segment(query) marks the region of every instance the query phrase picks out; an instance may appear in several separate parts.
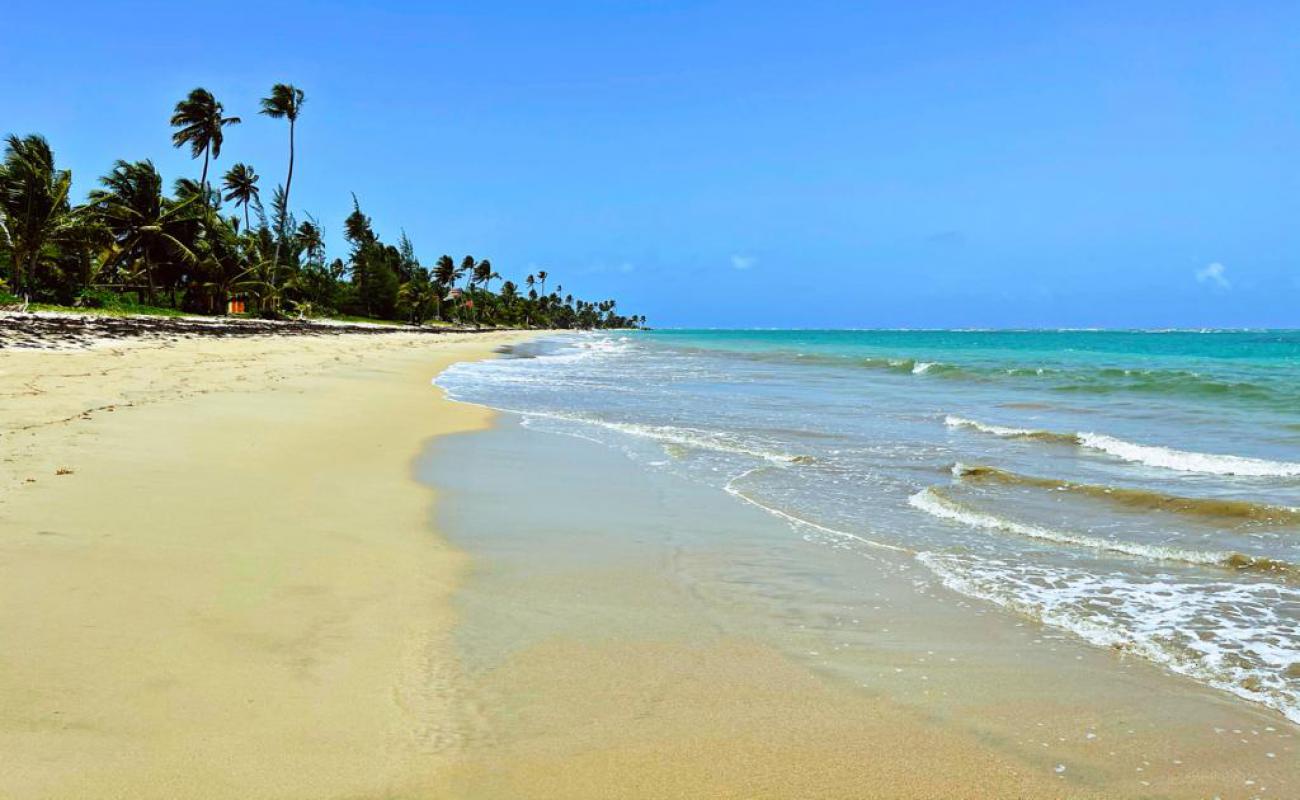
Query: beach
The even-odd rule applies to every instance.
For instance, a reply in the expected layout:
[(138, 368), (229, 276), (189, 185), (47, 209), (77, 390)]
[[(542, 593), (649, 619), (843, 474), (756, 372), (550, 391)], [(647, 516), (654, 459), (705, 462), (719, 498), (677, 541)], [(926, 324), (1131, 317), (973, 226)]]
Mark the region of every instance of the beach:
[[(295, 798), (1288, 797), (1296, 785), (1296, 726), (1277, 710), (1168, 671), (1133, 647), (1098, 646), (1026, 608), (1006, 607), (943, 581), (917, 553), (929, 531), (915, 521), (888, 540), (890, 514), (926, 514), (851, 486), (853, 507), (880, 529), (855, 529), (826, 515), (826, 494), (793, 494), (789, 481), (849, 468), (838, 454), (860, 452), (828, 432), (848, 430), (835, 408), (816, 408), (815, 422), (763, 422), (764, 440), (735, 425), (725, 436), (716, 414), (759, 421), (746, 391), (770, 408), (778, 373), (761, 361), (757, 380), (729, 353), (725, 370), (628, 334), (500, 333), (127, 338), (69, 351), (0, 350), (0, 632), (0, 796), (19, 798)], [(871, 384), (879, 415), (890, 382), (929, 380), (911, 364)], [(892, 448), (927, 485), (948, 475), (912, 450)], [(824, 374), (796, 373), (801, 386), (827, 399), (836, 395)], [(927, 416), (936, 437), (965, 433)], [(622, 408), (644, 416), (638, 424), (613, 414)], [(668, 409), (675, 427), (648, 416)], [(945, 403), (961, 391), (939, 383)]]
[(484, 409), (442, 401), (429, 380), (452, 361), (485, 357), (520, 334), (206, 338), (114, 342), (71, 352), (0, 350), (3, 459), (0, 468), (0, 795), (7, 798), (424, 797), (457, 744), (456, 663), (446, 641), (453, 619), (448, 603), (465, 563), (428, 525), (433, 493), (410, 478), (411, 462), (428, 437), (482, 427), (490, 416)]

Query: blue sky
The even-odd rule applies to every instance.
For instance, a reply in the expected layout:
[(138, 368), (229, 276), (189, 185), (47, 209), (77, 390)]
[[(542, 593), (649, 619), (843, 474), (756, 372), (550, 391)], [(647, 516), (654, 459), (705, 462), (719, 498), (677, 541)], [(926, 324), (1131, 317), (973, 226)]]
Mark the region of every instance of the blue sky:
[(568, 289), (593, 297), (613, 296), (663, 326), (1300, 326), (1300, 55), (1300, 3), (1023, 3), (627, 2), (283, 3), (271, 1), (225, 6), (107, 2), (15, 4), (4, 13), (0, 68), (0, 132), (45, 133), (83, 194), (116, 158), (152, 158), (169, 179), (199, 171), (186, 153), (171, 149), (167, 121), (172, 105), (194, 86), (207, 87), (246, 123), (229, 131), (218, 169), (246, 160), (262, 174), (267, 195), (285, 168), (285, 127), (255, 114), (257, 100), (274, 81), (291, 81), (306, 90), (293, 202), (329, 226), (331, 254), (345, 253), (339, 230), (355, 191), (383, 237), (394, 241), (404, 227), (425, 262), (445, 253), (487, 256), (509, 278), (543, 267)]

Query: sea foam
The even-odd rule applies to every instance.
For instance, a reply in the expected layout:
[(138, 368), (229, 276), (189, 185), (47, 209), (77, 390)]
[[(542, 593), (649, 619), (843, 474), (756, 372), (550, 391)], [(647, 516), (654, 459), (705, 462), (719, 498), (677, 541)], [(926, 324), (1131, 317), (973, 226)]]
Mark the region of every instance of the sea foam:
[(1130, 442), (1108, 435), (1091, 432), (1067, 433), (993, 425), (950, 415), (945, 418), (945, 424), (952, 428), (968, 428), (1003, 438), (1021, 438), (1072, 444), (1105, 453), (1121, 460), (1169, 470), (1205, 474), (1252, 477), (1289, 477), (1300, 476), (1300, 463), (1279, 461), (1232, 455), (1194, 452)]
[(1290, 565), (1270, 559), (1259, 559), (1241, 553), (1226, 551), (1206, 551), (1110, 539), (1072, 532), (1061, 531), (1015, 521), (964, 506), (945, 496), (937, 489), (928, 488), (909, 497), (909, 505), (930, 515), (981, 529), (1006, 532), (1025, 537), (1152, 560), (1174, 561), (1197, 565), (1212, 566), (1234, 569), (1254, 569), (1271, 572), (1290, 572), (1295, 569)]
[(1159, 575), (1144, 579), (1122, 574), (1090, 574), (1062, 568), (952, 554), (927, 552), (917, 556), (950, 590), (985, 600), (1052, 626), (1069, 631), (1092, 644), (1135, 653), (1173, 671), (1249, 700), (1271, 707), (1300, 724), (1300, 682), (1294, 678), (1294, 664), (1300, 663), (1300, 625), (1284, 609), (1300, 605), (1300, 592), (1294, 587), (1267, 582), (1235, 583), (1178, 580)]

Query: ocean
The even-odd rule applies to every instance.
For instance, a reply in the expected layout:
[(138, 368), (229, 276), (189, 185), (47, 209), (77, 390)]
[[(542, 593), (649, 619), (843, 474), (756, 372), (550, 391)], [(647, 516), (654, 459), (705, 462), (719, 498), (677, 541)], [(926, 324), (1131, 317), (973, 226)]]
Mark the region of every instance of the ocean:
[(883, 555), (919, 566), (928, 577), (916, 590), (956, 592), (970, 614), (1002, 613), (1029, 620), (1091, 644), (1138, 656), (1166, 670), (1269, 708), (1300, 723), (1300, 331), (656, 331), (547, 335), (492, 360), (454, 365), (436, 380), (453, 398), (508, 411), (533, 431), (595, 441), (618, 452), (640, 469), (677, 475), (735, 502), (759, 508), (838, 559)]

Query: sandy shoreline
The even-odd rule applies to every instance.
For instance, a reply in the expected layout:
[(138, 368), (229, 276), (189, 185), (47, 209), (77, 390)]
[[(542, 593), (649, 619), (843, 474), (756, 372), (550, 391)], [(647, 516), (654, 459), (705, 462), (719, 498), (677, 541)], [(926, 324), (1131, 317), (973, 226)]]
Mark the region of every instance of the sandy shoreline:
[(428, 381), (450, 362), (483, 357), (518, 334), (424, 336), (396, 334), (383, 337), (196, 339), (61, 353), (8, 350), (0, 355), (0, 660), (0, 796), (7, 797), (406, 797), (429, 789), (457, 739), (453, 700), (456, 665), (446, 639), (453, 616), (447, 604), (464, 559), (429, 531), (430, 492), (410, 477), (410, 463), (428, 437), (485, 426), (488, 411), (441, 400)]
[[(577, 452), (567, 439), (491, 425), (491, 411), (442, 399), (428, 380), (452, 362), (488, 357), (496, 347), (530, 333), (140, 340), (69, 352), (0, 350), (0, 798), (28, 798), (1001, 797), (1250, 796), (1255, 785), (1284, 796), (1295, 772), (1290, 730), (1259, 712), (1157, 677), (1114, 672), (1104, 653), (1045, 652), (992, 615), (968, 634), (940, 626), (947, 617), (902, 608), (877, 622), (900, 632), (896, 640), (863, 639), (862, 661), (885, 676), (872, 684), (843, 679), (791, 655), (821, 646), (771, 635), (772, 610), (713, 578), (712, 560), (727, 568), (768, 558), (799, 568), (784, 526), (721, 495), (628, 477), (626, 457), (602, 447)], [(921, 664), (946, 638), (956, 643), (961, 665)], [(438, 464), (434, 493), (414, 475), (422, 457)], [(692, 550), (678, 534), (691, 530), (728, 548)], [(736, 541), (776, 525), (753, 553), (733, 549)], [(953, 681), (953, 702), (921, 700), (944, 680)], [(478, 526), (460, 551), (442, 537), (467, 530), (466, 519)]]

